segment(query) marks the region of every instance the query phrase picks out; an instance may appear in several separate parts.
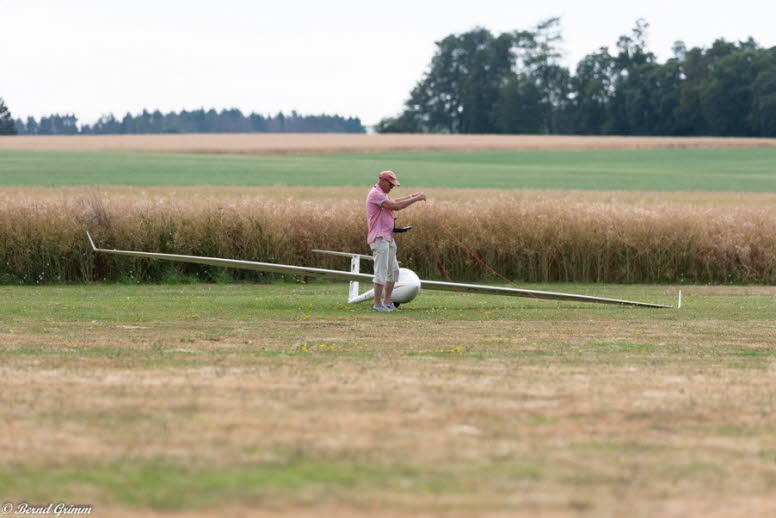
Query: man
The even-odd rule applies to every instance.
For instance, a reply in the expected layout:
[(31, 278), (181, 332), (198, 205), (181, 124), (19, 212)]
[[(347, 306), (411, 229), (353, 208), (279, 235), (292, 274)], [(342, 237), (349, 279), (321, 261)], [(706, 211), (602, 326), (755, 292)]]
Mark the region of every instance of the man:
[(366, 209), (368, 224), (368, 243), (373, 253), (374, 261), (374, 311), (383, 312), (388, 312), (397, 310), (391, 299), (392, 292), (399, 275), (399, 268), (396, 256), (397, 247), (393, 237), (395, 218), (393, 212), (401, 210), (419, 201), (426, 200), (425, 193), (416, 193), (406, 197), (395, 200), (391, 199), (388, 195), (394, 187), (400, 185), (394, 172), (389, 170), (379, 173), (378, 182), (370, 191), (366, 200)]

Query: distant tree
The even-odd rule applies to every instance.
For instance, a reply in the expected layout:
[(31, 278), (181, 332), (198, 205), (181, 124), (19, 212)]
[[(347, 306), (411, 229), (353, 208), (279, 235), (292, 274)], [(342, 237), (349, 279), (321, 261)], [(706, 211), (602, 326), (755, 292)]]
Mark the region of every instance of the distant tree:
[(82, 133), (104, 134), (118, 134), (122, 133), (122, 124), (117, 120), (113, 114), (104, 114), (97, 120), (93, 126), (85, 125), (81, 130)]
[(572, 90), (574, 94), (571, 100), (571, 115), (573, 132), (579, 134), (598, 134), (606, 132), (610, 106), (614, 92), (615, 72), (614, 57), (610, 55), (607, 48), (601, 48), (598, 52), (586, 56), (578, 63), (575, 76), (572, 81)]
[(207, 123), (207, 119), (206, 112), (202, 109), (192, 111), (189, 115), (189, 119), (191, 123), (190, 130), (197, 133), (206, 133), (208, 128)]
[(674, 135), (679, 133), (679, 122), (676, 114), (678, 110), (681, 88), (683, 80), (681, 64), (678, 59), (670, 59), (662, 66), (653, 66), (646, 79), (653, 89), (651, 93), (652, 112), (654, 119), (648, 130), (649, 134), (656, 135)]
[(162, 113), (157, 109), (149, 114), (149, 133), (163, 133), (164, 119)]
[(501, 89), (499, 97), (493, 107), (492, 116), (497, 133), (516, 134), (535, 134), (543, 132), (546, 128), (544, 123), (549, 119), (549, 107), (544, 101), (545, 97), (536, 83), (529, 78), (522, 76), (514, 76)]
[(266, 118), (260, 115), (255, 113), (251, 113), (248, 119), (250, 126), (250, 131), (255, 132), (267, 132), (267, 122)]
[(754, 99), (753, 85), (759, 73), (756, 57), (757, 52), (745, 46), (740, 51), (728, 54), (716, 61), (707, 81), (700, 92), (700, 103), (711, 132), (717, 135), (739, 136), (754, 135), (752, 115), (752, 107)]
[(516, 74), (534, 83), (541, 96), (539, 101), (542, 106), (533, 111), (542, 118), (539, 124), (539, 133), (562, 133), (572, 130), (568, 117), (571, 89), (569, 70), (558, 63), (563, 54), (558, 47), (562, 39), (560, 28), (560, 19), (556, 17), (542, 21), (532, 30), (514, 33), (515, 45), (514, 52), (518, 55)]
[(417, 110), (410, 111), (409, 108), (400, 115), (396, 117), (388, 117), (381, 120), (376, 124), (375, 129), (377, 133), (411, 133), (428, 132), (428, 128), (421, 126), (417, 118)]
[(214, 130), (221, 133), (242, 133), (250, 131), (250, 122), (237, 107), (231, 109), (221, 111), (218, 117), (218, 121)]
[(65, 134), (71, 135), (79, 132), (77, 124), (77, 117), (71, 114), (62, 115), (56, 114), (41, 117), (36, 134), (44, 135)]
[(26, 130), (27, 134), (38, 134), (39, 130), (39, 125), (34, 117), (28, 116), (26, 124)]
[(0, 135), (13, 135), (18, 134), (10, 111), (1, 97), (0, 100)]
[(650, 133), (648, 129), (655, 118), (655, 113), (651, 85), (647, 82), (654, 73), (655, 55), (647, 50), (646, 43), (648, 25), (644, 20), (638, 19), (631, 34), (621, 36), (617, 43), (618, 52), (614, 59), (615, 77), (613, 94), (610, 105), (610, 115), (609, 132), (620, 135), (637, 135)]
[(282, 112), (278, 112), (273, 118), (272, 116), (268, 122), (269, 131), (273, 132), (285, 132), (287, 131), (285, 122), (286, 118)]
[(377, 129), (384, 131), (396, 131), (466, 133), (493, 133), (494, 126), (491, 116), (491, 110), (499, 95), (500, 89), (509, 79), (514, 59), (511, 49), (514, 42), (514, 35), (506, 33), (495, 38), (487, 29), (478, 28), (459, 35), (451, 35), (436, 43), (437, 51), (431, 62), (430, 69), (412, 91), (402, 114), (395, 118), (381, 121)]
[[(476, 28), (466, 33), (449, 35), (437, 43), (437, 50), (426, 73), (413, 89), (400, 115), (382, 120), (376, 127), (378, 132), (488, 133), (521, 131), (552, 132), (566, 128), (563, 119), (569, 97), (569, 71), (558, 64), (560, 53), (557, 48), (560, 37), (557, 17), (545, 21), (528, 31), (515, 31), (495, 36), (484, 28)], [(527, 120), (528, 113), (540, 120)]]
[(753, 97), (752, 102), (752, 110), (753, 116), (752, 124), (756, 134), (767, 137), (776, 137), (776, 49), (771, 49), (764, 58), (767, 66), (764, 66), (753, 83), (752, 88)]
[(204, 118), (205, 123), (205, 127), (203, 132), (208, 133), (212, 133), (217, 126), (219, 116), (217, 111), (212, 108), (206, 112)]

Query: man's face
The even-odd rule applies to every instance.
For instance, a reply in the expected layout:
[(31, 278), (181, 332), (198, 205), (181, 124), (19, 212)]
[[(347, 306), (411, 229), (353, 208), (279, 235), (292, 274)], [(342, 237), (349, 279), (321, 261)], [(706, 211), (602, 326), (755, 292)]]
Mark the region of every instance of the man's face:
[(388, 193), (391, 191), (394, 186), (392, 183), (385, 179), (380, 179), (379, 181), (379, 185), (380, 185), (383, 192)]

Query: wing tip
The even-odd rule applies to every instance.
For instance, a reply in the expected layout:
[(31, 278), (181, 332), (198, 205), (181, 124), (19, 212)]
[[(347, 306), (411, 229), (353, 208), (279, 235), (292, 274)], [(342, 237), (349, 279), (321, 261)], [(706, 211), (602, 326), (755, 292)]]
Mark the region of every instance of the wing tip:
[(93, 250), (94, 252), (98, 251), (98, 249), (95, 245), (95, 244), (89, 232), (90, 231), (86, 231), (86, 234)]

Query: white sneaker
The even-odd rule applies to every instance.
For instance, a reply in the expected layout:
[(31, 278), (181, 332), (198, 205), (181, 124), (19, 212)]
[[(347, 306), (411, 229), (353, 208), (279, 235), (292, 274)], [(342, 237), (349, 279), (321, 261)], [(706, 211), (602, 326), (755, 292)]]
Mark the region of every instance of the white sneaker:
[(378, 312), (389, 312), (394, 310), (388, 308), (383, 305), (379, 305), (381, 306), (373, 306), (373, 311)]
[(382, 305), (389, 311), (395, 311), (398, 309), (394, 304), (392, 301), (391, 303)]

